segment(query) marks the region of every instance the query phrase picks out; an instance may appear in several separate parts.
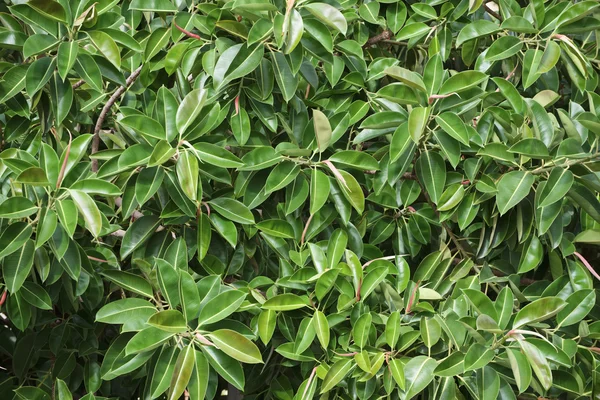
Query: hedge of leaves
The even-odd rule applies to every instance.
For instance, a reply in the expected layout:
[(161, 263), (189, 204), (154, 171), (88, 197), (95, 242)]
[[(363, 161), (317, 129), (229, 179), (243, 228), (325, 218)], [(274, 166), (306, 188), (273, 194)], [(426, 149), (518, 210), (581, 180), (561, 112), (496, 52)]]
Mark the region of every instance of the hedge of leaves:
[(0, 4), (0, 254), (1, 268), (0, 399), (214, 399), (225, 389), (248, 399), (600, 399), (600, 310), (596, 305), (600, 235), (600, 96), (598, 90), (600, 11), (598, 1), (434, 0), (423, 1), (247, 0), (201, 2), (193, 0), (6, 0)]

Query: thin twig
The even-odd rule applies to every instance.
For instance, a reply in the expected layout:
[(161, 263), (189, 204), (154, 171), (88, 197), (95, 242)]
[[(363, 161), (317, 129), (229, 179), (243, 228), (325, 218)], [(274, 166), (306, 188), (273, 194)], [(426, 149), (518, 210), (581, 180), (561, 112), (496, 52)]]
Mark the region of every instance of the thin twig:
[[(140, 75), (143, 65), (132, 72), (132, 73), (127, 79), (125, 85), (118, 88), (109, 99), (102, 109), (99, 117), (96, 123), (93, 136), (91, 154), (95, 154), (99, 150), (100, 133), (103, 123), (110, 109), (119, 98)], [(92, 172), (98, 172), (98, 159), (92, 159)]]
[(308, 219), (303, 230), (301, 238), (301, 247), (304, 243), (305, 237), (309, 226), (311, 222), (314, 215), (315, 214), (311, 214)]
[(583, 257), (580, 253), (576, 252), (573, 252), (573, 253), (586, 267), (589, 271), (596, 279), (600, 280), (600, 275), (598, 274), (587, 260), (587, 259)]

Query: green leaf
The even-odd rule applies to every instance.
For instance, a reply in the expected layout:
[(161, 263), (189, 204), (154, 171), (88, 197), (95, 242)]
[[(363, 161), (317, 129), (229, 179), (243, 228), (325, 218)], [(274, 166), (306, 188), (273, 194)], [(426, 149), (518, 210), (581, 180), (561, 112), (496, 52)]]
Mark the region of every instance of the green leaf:
[(364, 194), (360, 185), (353, 175), (343, 170), (339, 170), (339, 174), (336, 174), (336, 179), (344, 196), (355, 210), (360, 214), (362, 214), (364, 210), (365, 206), (365, 201)]
[(163, 346), (160, 353), (153, 370), (151, 378), (150, 392), (152, 397), (157, 397), (164, 393), (168, 389), (179, 353), (179, 349), (174, 346)]
[(328, 118), (320, 111), (315, 109), (313, 112), (313, 120), (314, 130), (316, 135), (317, 141), (317, 145), (319, 152), (323, 152), (329, 145), (331, 141), (332, 133), (332, 129), (329, 122)]
[(22, 286), (20, 290), (20, 294), (26, 302), (40, 309), (45, 310), (52, 310), (52, 301), (49, 295), (45, 289), (41, 286), (36, 283), (28, 281), (24, 281)]
[(477, 71), (464, 71), (456, 74), (445, 80), (439, 90), (439, 94), (442, 95), (453, 93), (459, 93), (466, 90), (471, 88), (480, 84), (488, 79), (487, 75), (481, 72)]
[(62, 5), (58, 2), (53, 0), (31, 0), (26, 4), (45, 17), (52, 19), (59, 22), (67, 23), (67, 19), (65, 10)]
[(486, 315), (498, 322), (499, 318), (497, 314), (493, 303), (485, 294), (478, 290), (472, 289), (463, 289), (463, 292), (466, 296), (469, 301), (475, 309), (480, 315)]
[(169, 332), (153, 327), (147, 327), (134, 335), (125, 347), (125, 354), (129, 355), (148, 351), (158, 347), (175, 335), (175, 333)]
[(516, 329), (522, 326), (533, 323), (543, 321), (552, 317), (558, 313), (567, 306), (566, 302), (560, 298), (556, 297), (545, 297), (536, 300), (528, 304), (519, 311), (516, 315), (513, 324), (513, 329)]
[(34, 244), (32, 240), (27, 240), (24, 246), (23, 246), (18, 250), (4, 258), (2, 271), (7, 290), (11, 293), (19, 291), (29, 274), (33, 265), (34, 251)]
[(595, 291), (591, 289), (583, 289), (575, 292), (568, 297), (566, 301), (566, 305), (557, 315), (557, 322), (559, 327), (569, 326), (579, 322), (588, 315), (596, 303), (596, 298)]
[(359, 317), (356, 321), (353, 326), (352, 335), (353, 336), (355, 345), (361, 349), (367, 345), (372, 322), (372, 317), (370, 313), (365, 313)]
[(165, 130), (161, 124), (157, 121), (151, 118), (144, 115), (137, 115), (136, 114), (127, 116), (118, 122), (122, 125), (132, 129), (136, 132), (147, 138), (163, 140), (167, 138)]
[(176, 118), (176, 123), (177, 129), (180, 135), (183, 135), (194, 120), (200, 113), (206, 101), (207, 93), (202, 87), (191, 91), (187, 94), (177, 109)]
[(180, 352), (176, 362), (171, 381), (168, 394), (168, 400), (178, 400), (183, 393), (191, 378), (196, 361), (195, 359), (196, 353), (195, 348), (193, 343), (191, 343)]
[(237, 310), (246, 297), (245, 293), (235, 290), (229, 290), (218, 295), (207, 302), (202, 309), (198, 318), (198, 326), (205, 325), (217, 322), (227, 317), (237, 311)]
[(325, 393), (329, 391), (335, 387), (354, 367), (352, 359), (342, 359), (333, 364), (329, 369), (323, 380), (321, 389), (321, 393)]
[(282, 311), (289, 311), (299, 309), (307, 306), (306, 301), (299, 296), (294, 294), (288, 293), (286, 294), (281, 294), (273, 297), (267, 300), (262, 306), (262, 308), (267, 310)]
[(313, 214), (317, 213), (323, 206), (327, 200), (330, 191), (329, 178), (322, 172), (315, 168), (312, 169), (310, 185), (310, 213)]
[(306, 9), (318, 19), (325, 24), (339, 31), (342, 35), (346, 35), (347, 27), (347, 22), (345, 18), (342, 13), (332, 6), (328, 4), (324, 3), (313, 3), (304, 5), (305, 10)]
[(541, 193), (539, 194), (538, 207), (545, 207), (563, 199), (570, 190), (574, 180), (573, 173), (569, 170), (557, 167), (552, 170), (544, 187)]
[(144, 51), (144, 60), (150, 60), (162, 50), (166, 47), (168, 43), (171, 36), (171, 30), (167, 28), (159, 28), (154, 30), (146, 42), (146, 45)]
[(163, 12), (176, 12), (177, 8), (173, 5), (171, 1), (167, 0), (132, 0), (129, 6), (129, 9), (134, 10), (146, 11)]
[(137, 298), (127, 298), (110, 302), (103, 306), (96, 314), (96, 321), (111, 324), (124, 324), (133, 319), (138, 319), (145, 324), (149, 317), (156, 313), (156, 307), (149, 302), (145, 300)]
[[(294, 96), (298, 85), (298, 81), (289, 64), (285, 56), (280, 53), (272, 53), (272, 63), (276, 81), (285, 101), (289, 102)], [(315, 122), (316, 126), (318, 124), (320, 129), (325, 129), (320, 126), (325, 124), (321, 117), (316, 117), (319, 119)]]
[(435, 117), (436, 121), (445, 132), (455, 139), (467, 146), (469, 145), (469, 136), (468, 132), (464, 123), (459, 116), (454, 113), (450, 112), (445, 112)]
[(240, 159), (230, 152), (223, 148), (209, 143), (201, 143), (194, 145), (194, 154), (203, 162), (223, 168), (236, 168), (241, 167), (245, 164)]
[(72, 185), (70, 187), (71, 190), (75, 190), (91, 195), (117, 196), (121, 195), (121, 190), (115, 185), (109, 182), (99, 179), (90, 178), (77, 181)]
[(250, 364), (263, 363), (261, 354), (258, 348), (249, 340), (242, 335), (232, 330), (226, 329), (221, 329), (211, 333), (209, 336), (217, 347), (226, 354), (241, 362)]
[(511, 348), (507, 348), (506, 351), (515, 380), (520, 393), (526, 390), (529, 386), (531, 382), (532, 374), (532, 370), (530, 365), (525, 355), (519, 351)]
[(456, 40), (456, 46), (458, 47), (465, 42), (471, 40), (481, 37), (490, 35), (498, 31), (500, 28), (497, 24), (493, 22), (488, 20), (480, 19), (468, 24), (461, 29)]
[[(67, 117), (73, 102), (73, 90), (71, 84), (67, 81), (63, 82), (55, 72), (50, 82), (50, 95), (53, 107), (53, 113), (57, 124), (60, 125)], [(78, 139), (84, 136), (84, 135), (78, 137)]]
[(147, 324), (159, 329), (169, 332), (177, 333), (186, 332), (188, 328), (187, 327), (186, 320), (183, 315), (179, 311), (175, 310), (164, 310), (152, 315), (148, 320)]
[(473, 343), (475, 344), (471, 345), (464, 358), (464, 367), (465, 371), (472, 370), (476, 370), (482, 368), (492, 361), (494, 357), (494, 351), (478, 343)]
[(186, 151), (187, 152), (181, 152), (176, 165), (176, 170), (179, 183), (181, 189), (188, 198), (193, 201), (197, 201), (198, 191), (198, 180), (199, 172), (198, 161), (196, 157)]
[(423, 390), (433, 379), (433, 372), (438, 364), (434, 359), (424, 356), (418, 356), (409, 360), (404, 366), (404, 370), (406, 385), (404, 392), (406, 400), (412, 398)]
[[(191, 275), (184, 270), (179, 271), (180, 276), (179, 285), (180, 299), (182, 306), (184, 316), (187, 321), (190, 321), (196, 318), (201, 308), (201, 303), (199, 294), (194, 280)], [(187, 265), (187, 258), (184, 260)]]
[(420, 326), (420, 330), (424, 345), (430, 348), (435, 345), (439, 340), (441, 336), (441, 328), (439, 324), (435, 319), (429, 318), (421, 319)]
[(258, 331), (261, 341), (265, 344), (269, 343), (273, 335), (275, 330), (276, 318), (276, 312), (273, 310), (264, 310), (259, 314), (258, 321)]
[(125, 289), (149, 298), (153, 298), (153, 291), (151, 286), (144, 278), (129, 272), (113, 270), (106, 270), (101, 273), (110, 281), (120, 286)]
[(548, 361), (536, 346), (524, 340), (520, 340), (519, 344), (528, 361), (533, 371), (544, 389), (549, 390), (552, 385), (552, 373)]
[(242, 203), (236, 200), (224, 197), (219, 197), (208, 202), (213, 209), (224, 217), (234, 222), (242, 224), (254, 224), (255, 222), (252, 212)]
[(187, 387), (189, 392), (190, 398), (199, 399), (204, 399), (209, 385), (209, 376), (210, 370), (208, 361), (202, 352), (196, 351), (195, 358), (195, 365)]
[(421, 154), (416, 163), (416, 168), (418, 179), (425, 188), (432, 201), (437, 204), (442, 194), (446, 180), (446, 170), (445, 163), (442, 157), (438, 152), (428, 151)]
[(524, 273), (536, 268), (542, 260), (543, 254), (543, 248), (541, 243), (537, 236), (532, 236), (530, 240), (524, 248), (521, 256), (518, 273)]
[(238, 389), (243, 391), (245, 384), (245, 378), (243, 369), (238, 361), (228, 356), (219, 350), (212, 346), (203, 346), (202, 350), (209, 362), (211, 367), (215, 369), (221, 377)]
[(56, 379), (55, 393), (59, 395), (55, 396), (55, 398), (59, 400), (71, 400), (74, 398), (73, 397), (67, 385), (63, 380), (59, 379)]
[(60, 76), (64, 81), (69, 73), (73, 67), (77, 58), (78, 52), (78, 44), (75, 42), (64, 42), (59, 45), (57, 56), (57, 68)]
[[(502, 60), (506, 59), (513, 56), (519, 52), (522, 48), (523, 44), (519, 38), (515, 36), (502, 36), (493, 42), (490, 46), (488, 50), (485, 55), (485, 59), (491, 62)], [(493, 78), (495, 82), (496, 79), (500, 80), (500, 78)]]
[(534, 176), (526, 171), (513, 171), (506, 174), (504, 174), (497, 184), (498, 192), (496, 196), (496, 200), (500, 214), (502, 215), (522, 201), (529, 193), (534, 181)]
[(143, 216), (135, 221), (127, 230), (122, 240), (120, 252), (121, 259), (124, 259), (131, 254), (134, 250), (140, 246), (149, 238), (159, 225), (160, 219), (154, 216)]
[(292, 226), (286, 221), (277, 219), (271, 219), (269, 220), (261, 221), (255, 226), (260, 230), (272, 236), (276, 237), (280, 237), (286, 239), (295, 239), (295, 233)]
[(390, 315), (386, 324), (385, 330), (385, 334), (386, 340), (389, 346), (393, 349), (395, 348), (401, 333), (399, 329), (400, 327), (400, 315), (398, 311), (393, 311)]
[(423, 92), (426, 92), (425, 84), (423, 82), (421, 76), (416, 73), (401, 67), (393, 66), (385, 69), (384, 73), (389, 76), (413, 88)]
[(0, 218), (15, 219), (27, 217), (38, 211), (38, 209), (29, 199), (22, 197), (17, 196), (15, 197), (11, 197), (3, 201), (0, 205)]
[(312, 319), (312, 324), (315, 330), (317, 338), (318, 338), (319, 342), (324, 349), (327, 349), (330, 341), (330, 331), (329, 324), (326, 317), (324, 313), (316, 309)]
[(103, 56), (118, 69), (120, 68), (121, 64), (121, 58), (119, 48), (113, 39), (108, 34), (97, 30), (86, 32), (94, 45)]
[[(49, 57), (43, 57), (33, 62), (28, 69), (24, 82), (27, 94), (32, 97), (44, 87), (52, 77), (56, 67), (56, 60)], [(16, 85), (17, 91), (19, 91), (23, 88)], [(5, 76), (11, 73), (11, 69)]]
[(86, 193), (82, 191), (69, 189), (69, 192), (77, 208), (84, 219), (87, 229), (91, 232), (94, 237), (98, 237), (102, 228), (102, 221), (101, 214), (94, 200)]

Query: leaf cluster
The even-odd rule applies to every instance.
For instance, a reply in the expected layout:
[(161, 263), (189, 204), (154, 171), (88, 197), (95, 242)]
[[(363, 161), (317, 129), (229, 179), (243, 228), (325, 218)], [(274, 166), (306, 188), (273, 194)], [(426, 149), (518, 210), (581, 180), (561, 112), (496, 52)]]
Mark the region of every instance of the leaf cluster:
[(600, 313), (596, 297), (600, 236), (600, 186), (599, 3), (595, 1), (433, 0), (424, 2), (388, 0), (236, 0), (205, 2), (193, 0), (6, 0), (0, 6), (0, 399), (215, 399), (225, 390), (244, 392), (244, 398), (288, 400), (329, 399), (587, 399), (600, 397)]

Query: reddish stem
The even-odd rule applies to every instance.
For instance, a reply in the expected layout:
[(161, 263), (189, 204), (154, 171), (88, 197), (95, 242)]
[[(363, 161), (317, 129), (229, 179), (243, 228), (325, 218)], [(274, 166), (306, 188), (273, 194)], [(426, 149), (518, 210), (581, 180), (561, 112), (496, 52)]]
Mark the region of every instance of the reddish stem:
[(308, 228), (311, 222), (314, 215), (315, 214), (311, 214), (308, 219), (305, 225), (304, 229), (302, 233), (301, 240), (301, 245), (303, 245)]
[(235, 98), (234, 102), (235, 110), (235, 114), (232, 116), (235, 116), (239, 114), (239, 103), (240, 97), (239, 95)]
[(420, 280), (419, 279), (414, 287), (410, 297), (408, 303), (406, 310), (406, 314), (408, 314), (411, 312), (412, 308), (416, 295), (418, 289), (420, 284)]
[(202, 38), (198, 35), (191, 32), (181, 27), (173, 20), (173, 23), (176, 28), (187, 36), (198, 40), (202, 40)]
[(68, 145), (65, 151), (65, 157), (58, 176), (56, 185), (56, 189), (60, 188), (60, 186), (64, 177), (65, 172), (68, 160), (70, 153), (72, 141), (72, 137), (69, 131), (69, 137), (70, 137)]

